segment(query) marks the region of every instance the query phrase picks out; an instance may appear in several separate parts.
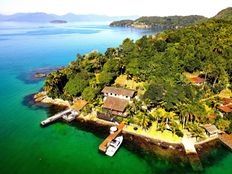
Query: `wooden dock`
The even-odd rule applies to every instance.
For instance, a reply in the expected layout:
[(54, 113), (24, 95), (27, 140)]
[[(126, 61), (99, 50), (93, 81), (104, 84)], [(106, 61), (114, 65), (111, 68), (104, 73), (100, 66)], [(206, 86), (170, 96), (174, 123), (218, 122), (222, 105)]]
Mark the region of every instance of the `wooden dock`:
[(222, 143), (229, 148), (230, 148), (231, 151), (232, 149), (232, 134), (227, 134), (225, 133), (221, 135), (220, 134), (219, 138)]
[(68, 109), (66, 110), (65, 110), (56, 114), (53, 116), (52, 116), (41, 122), (41, 125), (44, 126), (59, 119), (60, 118), (62, 118), (69, 122), (76, 118), (76, 116), (80, 113), (72, 109)]
[(107, 145), (121, 133), (125, 125), (124, 123), (120, 123), (117, 127), (117, 131), (112, 134), (109, 135), (99, 146), (99, 150), (103, 152), (106, 152)]

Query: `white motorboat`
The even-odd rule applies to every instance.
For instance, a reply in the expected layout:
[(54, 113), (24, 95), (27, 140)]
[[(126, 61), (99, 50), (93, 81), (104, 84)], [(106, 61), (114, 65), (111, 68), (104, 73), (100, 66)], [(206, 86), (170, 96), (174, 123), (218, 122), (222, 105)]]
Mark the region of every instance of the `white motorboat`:
[(107, 147), (105, 154), (109, 156), (113, 156), (119, 148), (123, 140), (123, 136), (121, 135), (115, 138), (115, 139), (111, 141)]

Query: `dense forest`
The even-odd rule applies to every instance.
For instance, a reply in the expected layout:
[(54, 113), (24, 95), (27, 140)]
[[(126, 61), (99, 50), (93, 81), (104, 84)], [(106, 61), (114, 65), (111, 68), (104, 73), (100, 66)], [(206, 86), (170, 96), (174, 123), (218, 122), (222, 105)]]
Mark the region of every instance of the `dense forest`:
[[(113, 48), (108, 48), (104, 54), (97, 52), (92, 52), (83, 56), (78, 54), (76, 60), (72, 61), (66, 68), (51, 73), (45, 82), (44, 89), (51, 98), (63, 98), (71, 101), (75, 98), (80, 96), (91, 103), (99, 101), (102, 97), (100, 92), (105, 85), (116, 85), (115, 80), (122, 75), (126, 76), (128, 80), (132, 80), (136, 83), (142, 83), (142, 86), (137, 86), (135, 90), (140, 91), (137, 95), (142, 100), (138, 101), (134, 101), (134, 105), (128, 108), (128, 112), (132, 115), (137, 115), (137, 119), (130, 119), (130, 122), (134, 122), (146, 127), (150, 120), (155, 120), (157, 116), (163, 113), (168, 113), (165, 118), (178, 117), (179, 122), (184, 126), (188, 126), (190, 131), (201, 132), (198, 128), (193, 126), (209, 121), (215, 124), (220, 128), (228, 132), (232, 132), (232, 118), (230, 114), (225, 114), (225, 117), (221, 118), (217, 108), (220, 102), (219, 94), (224, 90), (231, 90), (232, 74), (232, 21), (223, 19), (210, 19), (205, 22), (193, 25), (176, 30), (168, 30), (153, 36), (144, 36), (136, 41), (126, 38), (119, 47)], [(185, 74), (191, 74), (196, 72), (208, 82), (200, 86), (192, 84)], [(151, 114), (143, 110), (145, 104), (147, 109), (158, 108), (154, 113)], [(213, 120), (209, 120), (208, 114), (216, 114), (217, 118)], [(176, 126), (176, 122), (172, 122), (172, 125)], [(122, 87), (129, 87), (125, 85)]]
[(125, 27), (144, 28), (150, 28), (160, 30), (164, 30), (178, 28), (184, 27), (189, 25), (194, 24), (198, 22), (206, 21), (207, 19), (206, 17), (194, 15), (190, 15), (192, 16), (174, 16), (162, 17), (152, 16), (146, 17), (148, 16), (141, 17), (133, 21), (134, 20), (127, 20), (115, 21), (110, 24), (110, 26), (114, 27), (116, 26)]

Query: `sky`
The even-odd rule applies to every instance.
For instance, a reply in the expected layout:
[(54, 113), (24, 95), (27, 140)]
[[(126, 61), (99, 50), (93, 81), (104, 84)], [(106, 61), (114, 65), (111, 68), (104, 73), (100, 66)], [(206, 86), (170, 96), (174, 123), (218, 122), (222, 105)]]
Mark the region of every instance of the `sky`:
[(182, 15), (202, 15), (207, 17), (211, 17), (215, 15), (221, 10), (228, 7), (232, 7), (232, 0), (0, 0), (0, 14), (12, 14), (20, 12), (43, 12), (61, 15), (68, 13), (83, 14), (95, 14), (113, 16), (137, 15), (140, 16), (159, 16)]

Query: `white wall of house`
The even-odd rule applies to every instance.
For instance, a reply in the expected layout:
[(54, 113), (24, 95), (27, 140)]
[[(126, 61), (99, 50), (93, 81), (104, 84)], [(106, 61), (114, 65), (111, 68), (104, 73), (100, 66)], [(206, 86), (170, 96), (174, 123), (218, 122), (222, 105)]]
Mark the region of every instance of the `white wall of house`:
[(122, 99), (128, 100), (128, 102), (131, 98), (132, 97), (121, 95), (120, 95), (112, 93), (104, 93), (104, 96), (107, 97), (107, 96), (116, 97)]

